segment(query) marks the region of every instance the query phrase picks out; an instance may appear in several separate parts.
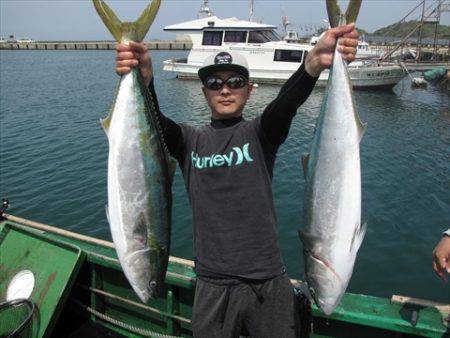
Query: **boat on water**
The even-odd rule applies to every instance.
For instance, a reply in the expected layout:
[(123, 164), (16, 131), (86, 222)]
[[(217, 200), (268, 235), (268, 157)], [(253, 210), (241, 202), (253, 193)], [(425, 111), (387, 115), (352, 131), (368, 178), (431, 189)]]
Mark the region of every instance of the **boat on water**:
[[(196, 280), (192, 261), (175, 257), (170, 258), (163, 296), (146, 304), (141, 303), (128, 283), (117, 258), (113, 243), (3, 213), (0, 225), (0, 337), (7, 336), (16, 330), (17, 337), (192, 337), (191, 320)], [(449, 322), (450, 304), (442, 304), (406, 297), (394, 296), (390, 299), (357, 294), (346, 293), (341, 303), (332, 315), (327, 317), (316, 306), (312, 307), (312, 337), (448, 337), (450, 330)], [(293, 286), (302, 282), (292, 280)]]
[[(293, 43), (283, 40), (276, 32), (276, 26), (252, 21), (248, 21), (231, 18), (221, 19), (213, 14), (206, 1), (199, 13), (199, 19), (167, 26), (163, 30), (172, 32), (192, 42), (192, 47), (187, 58), (175, 58), (164, 61), (163, 70), (176, 73), (179, 79), (198, 79), (197, 72), (207, 57), (220, 51), (230, 50), (242, 54), (249, 63), (250, 79), (258, 83), (284, 83), (299, 67), (313, 46), (307, 43)], [(349, 73), (354, 88), (361, 89), (389, 89), (395, 86), (406, 74), (404, 70), (399, 64), (389, 63), (380, 64), (371, 60), (350, 64)], [(325, 86), (330, 72), (327, 70), (322, 72), (317, 82), (317, 86)]]

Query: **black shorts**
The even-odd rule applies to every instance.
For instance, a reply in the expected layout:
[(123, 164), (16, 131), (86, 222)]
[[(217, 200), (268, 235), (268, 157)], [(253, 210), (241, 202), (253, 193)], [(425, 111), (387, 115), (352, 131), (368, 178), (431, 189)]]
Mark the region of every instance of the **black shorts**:
[(199, 338), (217, 338), (238, 337), (243, 334), (256, 338), (269, 338), (280, 337), (287, 338), (300, 336), (299, 304), (294, 293), (294, 289), (287, 275), (283, 275), (267, 280), (257, 280), (217, 279), (198, 277), (194, 302), (193, 317), (193, 336)]

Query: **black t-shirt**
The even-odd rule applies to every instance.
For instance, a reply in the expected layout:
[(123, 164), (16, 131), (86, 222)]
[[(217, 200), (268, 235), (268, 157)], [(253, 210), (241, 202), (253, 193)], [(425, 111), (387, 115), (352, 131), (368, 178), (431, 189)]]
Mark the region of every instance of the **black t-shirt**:
[[(223, 120), (212, 120), (211, 124), (198, 128), (174, 122), (160, 113), (165, 142), (171, 155), (177, 159), (183, 174), (193, 212), (194, 230), (195, 270), (198, 276), (219, 277), (236, 277), (252, 279), (266, 279), (282, 274), (285, 270), (278, 244), (276, 228), (277, 224), (271, 186), (272, 175), (278, 147), (286, 138), (293, 118), (299, 106), (307, 99), (313, 88), (317, 79), (309, 76), (302, 65), (282, 87), (276, 99), (267, 106), (262, 115), (246, 122), (242, 117)], [(152, 82), (149, 88), (156, 102), (156, 96)]]

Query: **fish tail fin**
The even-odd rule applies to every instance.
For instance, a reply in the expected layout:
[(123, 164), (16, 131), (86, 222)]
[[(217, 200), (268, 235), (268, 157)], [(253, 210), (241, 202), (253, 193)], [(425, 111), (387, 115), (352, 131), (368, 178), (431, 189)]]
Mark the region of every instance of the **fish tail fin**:
[(347, 24), (348, 23), (355, 23), (357, 19), (359, 12), (361, 6), (362, 0), (351, 0), (348, 6), (347, 10), (345, 14)]
[(108, 29), (116, 40), (118, 42), (122, 41), (122, 22), (118, 18), (110, 7), (102, 0), (93, 0), (94, 5), (97, 11), (97, 12)]
[(350, 247), (350, 251), (356, 251), (356, 253), (359, 249), (365, 236), (367, 228), (367, 224), (365, 223), (355, 229), (351, 243)]
[(144, 40), (145, 37), (158, 12), (162, 0), (153, 0), (146, 8), (142, 13), (138, 20), (137, 19), (134, 23), (137, 35), (137, 40), (140, 41)]
[(327, 11), (330, 25), (332, 28), (340, 25), (341, 24), (356, 22), (357, 16), (358, 16), (362, 0), (350, 0), (347, 10), (345, 14), (345, 22), (341, 22), (341, 16), (342, 12), (338, 4), (337, 5), (337, 0), (327, 0), (326, 3)]
[(327, 0), (326, 3), (327, 10), (329, 21), (331, 28), (335, 27), (339, 25), (340, 16), (341, 14), (341, 10), (338, 4), (337, 5), (337, 0)]
[[(110, 7), (102, 0), (93, 0), (94, 5), (100, 17), (117, 42), (121, 42), (123, 40), (125, 27), (129, 27), (130, 23), (124, 23), (118, 18)], [(135, 22), (131, 23), (134, 28), (136, 35), (134, 39), (137, 43), (143, 40), (155, 18), (161, 4), (161, 0), (153, 0), (146, 8)]]

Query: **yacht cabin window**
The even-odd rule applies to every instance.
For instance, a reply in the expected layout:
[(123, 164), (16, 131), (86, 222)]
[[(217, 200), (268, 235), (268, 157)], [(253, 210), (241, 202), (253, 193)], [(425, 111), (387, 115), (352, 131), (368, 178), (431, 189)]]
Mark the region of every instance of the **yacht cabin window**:
[(294, 62), (301, 63), (303, 59), (304, 53), (305, 55), (308, 53), (301, 50), (284, 50), (276, 49), (274, 55), (274, 61), (285, 62)]
[(247, 36), (247, 31), (225, 31), (224, 43), (225, 42), (244, 43), (246, 42)]
[(202, 45), (207, 45), (220, 46), (222, 45), (223, 31), (204, 31), (203, 36), (203, 40)]
[(275, 32), (267, 30), (255, 30), (249, 32), (249, 36), (248, 43), (258, 43), (256, 44), (263, 43), (273, 41), (280, 41), (280, 39)]

